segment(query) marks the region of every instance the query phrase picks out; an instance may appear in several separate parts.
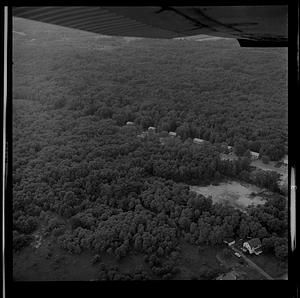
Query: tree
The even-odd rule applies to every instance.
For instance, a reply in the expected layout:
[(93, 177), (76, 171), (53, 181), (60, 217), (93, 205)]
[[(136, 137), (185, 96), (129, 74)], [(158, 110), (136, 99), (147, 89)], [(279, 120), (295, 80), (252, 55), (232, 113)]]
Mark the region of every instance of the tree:
[(188, 124), (186, 123), (185, 123), (181, 125), (176, 129), (176, 133), (184, 140), (190, 137), (190, 128)]
[(274, 249), (275, 242), (275, 238), (273, 237), (269, 237), (267, 238), (263, 238), (262, 243), (262, 247), (265, 252), (272, 252)]
[(261, 161), (265, 164), (268, 164), (270, 160), (268, 156), (264, 155), (263, 155), (261, 159), (263, 160)]
[(235, 154), (239, 156), (243, 156), (245, 153), (247, 149), (247, 142), (245, 140), (241, 139), (239, 139), (239, 140), (235, 142), (234, 146), (234, 150)]
[(280, 244), (276, 245), (275, 243), (275, 256), (279, 259), (283, 261), (287, 259), (288, 255), (288, 245), (286, 240), (285, 243)]

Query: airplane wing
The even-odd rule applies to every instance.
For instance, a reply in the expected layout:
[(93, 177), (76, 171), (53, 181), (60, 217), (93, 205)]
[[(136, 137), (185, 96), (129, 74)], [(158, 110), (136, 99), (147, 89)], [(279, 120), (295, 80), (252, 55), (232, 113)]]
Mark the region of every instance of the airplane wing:
[(287, 46), (288, 38), (287, 28), (288, 16), (288, 5), (267, 5), (265, 6), (167, 6), (114, 7), (69, 6), (13, 7), (12, 12), (12, 16), (63, 26), (106, 35), (135, 37), (164, 38), (168, 39), (192, 36), (203, 34), (219, 37), (234, 38), (238, 40), (241, 46), (254, 47), (262, 47)]

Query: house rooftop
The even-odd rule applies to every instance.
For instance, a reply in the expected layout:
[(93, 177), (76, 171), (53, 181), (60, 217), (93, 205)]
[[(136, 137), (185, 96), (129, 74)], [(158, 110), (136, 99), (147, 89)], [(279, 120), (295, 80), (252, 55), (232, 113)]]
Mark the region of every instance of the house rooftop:
[(193, 142), (198, 142), (198, 143), (206, 141), (204, 140), (199, 138), (195, 138), (194, 137)]
[(262, 246), (261, 242), (259, 238), (254, 238), (248, 241), (246, 241), (250, 246), (252, 248), (258, 248)]

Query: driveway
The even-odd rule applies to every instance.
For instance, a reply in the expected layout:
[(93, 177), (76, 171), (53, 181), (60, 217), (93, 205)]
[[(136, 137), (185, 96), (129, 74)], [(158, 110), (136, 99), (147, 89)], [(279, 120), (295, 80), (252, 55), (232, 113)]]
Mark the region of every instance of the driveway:
[(230, 246), (232, 250), (240, 254), (243, 259), (252, 267), (262, 274), (265, 278), (269, 280), (273, 280), (273, 278), (268, 274), (260, 267), (252, 261), (246, 256), (244, 255), (242, 251), (232, 246)]

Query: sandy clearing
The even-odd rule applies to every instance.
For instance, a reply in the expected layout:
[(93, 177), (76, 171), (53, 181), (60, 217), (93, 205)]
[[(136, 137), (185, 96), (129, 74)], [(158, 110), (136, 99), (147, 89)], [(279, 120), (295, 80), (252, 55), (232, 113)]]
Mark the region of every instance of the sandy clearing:
[(261, 196), (257, 195), (252, 195), (264, 190), (253, 185), (244, 183), (242, 184), (236, 181), (231, 181), (229, 182), (223, 182), (216, 186), (212, 185), (201, 187), (203, 186), (191, 186), (190, 190), (205, 196), (211, 196), (214, 203), (218, 202), (222, 202), (227, 203), (237, 208), (244, 208), (252, 204), (257, 205), (266, 203), (265, 201)]

